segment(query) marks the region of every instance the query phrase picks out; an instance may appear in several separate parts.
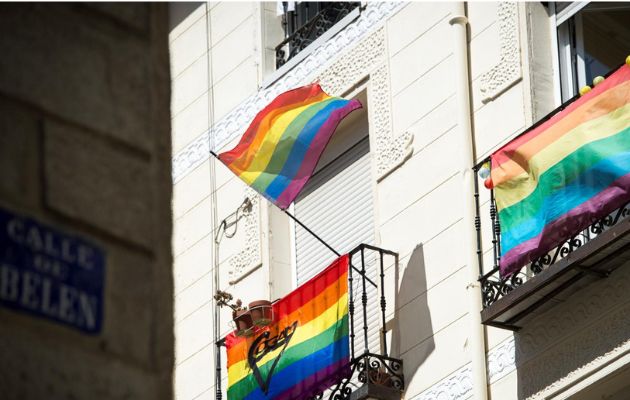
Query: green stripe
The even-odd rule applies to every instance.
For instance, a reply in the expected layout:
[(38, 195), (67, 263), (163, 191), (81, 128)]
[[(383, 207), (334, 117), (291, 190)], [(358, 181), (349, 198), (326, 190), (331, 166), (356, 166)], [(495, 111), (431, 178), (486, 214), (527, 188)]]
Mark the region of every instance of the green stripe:
[(326, 100), (313, 104), (300, 113), (286, 128), (273, 151), (272, 157), (262, 173), (256, 179), (251, 186), (260, 192), (264, 192), (269, 185), (282, 170), (300, 133), (311, 118), (331, 102), (338, 99), (331, 98)]
[[(535, 190), (521, 201), (500, 211), (499, 215), (502, 231), (506, 232), (522, 223), (538, 213), (543, 205), (546, 197), (568, 185), (585, 171), (598, 162), (620, 153), (630, 151), (630, 127), (612, 136), (588, 144), (583, 146), (566, 157), (538, 177), (538, 183)], [(498, 198), (502, 192), (508, 192), (523, 182), (512, 180), (495, 189)], [(526, 179), (536, 179), (536, 176), (528, 175)]]
[[(318, 335), (295, 346), (287, 348), (281, 357), (274, 371), (274, 374), (286, 368), (295, 362), (335, 342), (348, 334), (348, 314), (339, 320), (329, 328)], [(251, 372), (249, 375), (228, 387), (228, 399), (243, 399), (252, 391), (258, 387), (258, 383)], [(267, 376), (269, 370), (274, 360), (270, 360), (261, 367), (259, 369), (263, 378)]]

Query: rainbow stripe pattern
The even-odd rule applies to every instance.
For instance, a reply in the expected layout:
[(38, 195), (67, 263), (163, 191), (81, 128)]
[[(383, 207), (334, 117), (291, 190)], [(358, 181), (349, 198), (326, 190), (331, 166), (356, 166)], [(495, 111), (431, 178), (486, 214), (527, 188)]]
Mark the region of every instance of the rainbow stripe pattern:
[(626, 203), (630, 200), (630, 65), (624, 64), (601, 83), (543, 123), (520, 136), (493, 154), (491, 158), (491, 181), (494, 188), (501, 231), (501, 251), (500, 270), (504, 277), (519, 270), (523, 265), (544, 255), (563, 242)]
[(286, 209), (297, 196), (310, 177), (321, 155), (341, 120), (354, 110), (363, 107), (358, 100), (347, 100), (327, 95), (318, 84), (312, 84), (282, 93), (260, 112), (256, 116), (235, 148), (219, 155), (219, 159), (233, 172), (245, 182), (282, 209)]
[(331, 386), (349, 375), (348, 297), (348, 276), (349, 256), (345, 254), (316, 276), (285, 297), (273, 304), (274, 314), (274, 323), (257, 331), (252, 337), (236, 337), (233, 332), (226, 337), (228, 372), (228, 400), (248, 400), (269, 399), (280, 400), (305, 399)]

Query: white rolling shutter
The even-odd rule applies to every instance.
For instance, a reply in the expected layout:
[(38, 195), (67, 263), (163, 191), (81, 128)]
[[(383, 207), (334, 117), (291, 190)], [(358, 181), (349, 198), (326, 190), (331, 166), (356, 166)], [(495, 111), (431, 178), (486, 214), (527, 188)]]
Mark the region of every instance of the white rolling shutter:
[[(373, 244), (375, 232), (374, 223), (374, 210), (369, 142), (366, 136), (340, 156), (317, 172), (310, 180), (296, 201), (294, 211), (296, 217), (340, 253), (347, 253), (361, 243)], [(333, 253), (305, 230), (296, 225), (295, 229), (297, 284), (300, 285), (329, 265), (336, 257)], [(376, 288), (372, 287), (368, 284), (367, 290), (368, 302), (368, 342), (371, 350), (376, 352), (379, 348), (380, 311), (378, 301), (373, 300), (380, 298)], [(356, 351), (358, 355), (364, 350), (362, 307), (361, 303), (362, 283), (355, 271), (353, 284), (355, 305), (355, 317)], [(378, 283), (376, 257), (366, 251), (367, 274), (373, 282)], [(360, 270), (361, 264), (360, 253), (353, 257), (352, 263)]]

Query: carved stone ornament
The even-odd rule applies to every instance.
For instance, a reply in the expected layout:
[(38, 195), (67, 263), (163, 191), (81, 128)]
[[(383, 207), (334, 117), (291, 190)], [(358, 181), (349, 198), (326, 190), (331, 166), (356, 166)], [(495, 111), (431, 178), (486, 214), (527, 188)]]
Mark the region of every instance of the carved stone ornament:
[[(359, 18), (350, 24), (331, 39), (321, 45), (277, 81), (267, 88), (259, 90), (256, 94), (245, 100), (223, 118), (215, 124), (210, 134), (213, 135), (215, 146), (213, 150), (219, 151), (230, 142), (241, 134), (255, 115), (274, 98), (281, 93), (312, 81), (314, 77), (323, 75), (323, 71), (337, 58), (344, 54), (350, 59), (362, 55), (350, 55), (356, 51), (349, 50), (353, 43), (358, 43), (377, 29), (382, 33), (378, 34), (383, 36), (382, 22), (401, 9), (404, 3), (400, 2), (370, 2), (362, 12)], [(172, 174), (174, 183), (178, 181), (209, 157), (209, 133), (206, 131), (197, 138), (173, 158)], [(364, 59), (364, 64), (357, 65), (345, 63), (346, 67), (354, 68), (343, 72), (337, 68), (336, 72), (356, 76), (360, 75), (370, 66), (374, 66), (374, 60)], [(384, 61), (385, 53), (385, 46), (384, 39), (378, 38), (377, 42), (382, 43), (380, 48), (382, 52), (378, 58)], [(401, 138), (398, 143), (406, 143), (409, 139)], [(333, 94), (340, 94), (328, 88), (324, 87)], [(387, 167), (378, 167), (382, 172)], [(375, 50), (370, 50), (370, 54), (375, 54)], [(396, 150), (389, 153), (396, 154)], [(376, 40), (371, 38), (368, 42)], [(384, 95), (389, 96), (388, 92)]]
[(377, 166), (377, 180), (382, 179), (411, 156), (413, 149), (411, 143), (413, 136), (409, 131), (397, 136), (393, 134), (392, 127), (392, 116), (390, 102), (390, 79), (386, 56), (386, 38), (384, 28), (380, 28), (362, 41), (355, 47), (343, 55), (333, 64), (319, 75), (317, 79), (320, 83), (323, 89), (329, 93), (344, 93), (363, 80), (368, 78), (368, 97), (370, 113), (369, 113), (371, 133), (374, 137), (373, 143), (376, 148), (374, 152)]
[(228, 275), (229, 277), (229, 282), (237, 282), (252, 270), (262, 265), (261, 244), (260, 201), (259, 193), (247, 186), (244, 191), (244, 197), (249, 198), (252, 204), (251, 211), (245, 214), (239, 224), (239, 229), (243, 229), (245, 236), (243, 240), (244, 245), (239, 252), (230, 258)]
[(522, 77), (521, 56), (518, 10), (518, 3), (514, 2), (500, 2), (498, 6), (499, 39), (500, 43), (500, 59), (498, 63), (482, 75), (480, 89), (482, 96), (482, 102), (486, 103), (493, 100), (515, 84), (520, 81)]
[(469, 398), (470, 396), (473, 386), (472, 381), (472, 368), (470, 363), (469, 363), (450, 375), (411, 399), (414, 400), (424, 400), (447, 399), (452, 400)]

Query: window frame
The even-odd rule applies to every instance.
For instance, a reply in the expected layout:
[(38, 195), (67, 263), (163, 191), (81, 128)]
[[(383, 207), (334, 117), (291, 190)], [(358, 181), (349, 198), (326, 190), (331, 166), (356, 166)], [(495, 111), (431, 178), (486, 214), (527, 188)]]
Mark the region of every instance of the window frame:
[(565, 102), (578, 93), (580, 87), (586, 85), (582, 22), (582, 15), (579, 13), (592, 2), (576, 2), (571, 4), (559, 12), (555, 13), (555, 3), (553, 3), (553, 10), (555, 30), (557, 36), (556, 47), (557, 45), (558, 69), (559, 75), (558, 77), (561, 102)]

